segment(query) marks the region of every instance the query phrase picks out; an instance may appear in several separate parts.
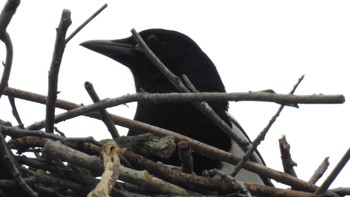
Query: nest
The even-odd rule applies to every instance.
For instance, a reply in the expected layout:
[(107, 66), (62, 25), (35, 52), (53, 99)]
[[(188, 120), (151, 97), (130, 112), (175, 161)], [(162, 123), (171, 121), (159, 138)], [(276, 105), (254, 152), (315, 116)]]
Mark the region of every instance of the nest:
[[(9, 0), (3, 10), (0, 20), (0, 35), (7, 48), (7, 53), (4, 71), (0, 86), (0, 95), (8, 95), (15, 116), (18, 121), (18, 126), (12, 126), (10, 122), (0, 121), (0, 196), (160, 196), (289, 196), (293, 197), (316, 196), (342, 196), (350, 194), (349, 188), (328, 189), (330, 185), (350, 157), (349, 150), (345, 155), (334, 170), (320, 187), (314, 185), (328, 167), (328, 159), (323, 162), (309, 181), (305, 181), (297, 178), (293, 169), (295, 165), (289, 153), (289, 145), (284, 137), (280, 139), (280, 146), (284, 173), (249, 160), (251, 154), (261, 142), (284, 106), (296, 106), (300, 103), (343, 103), (345, 98), (341, 95), (312, 95), (302, 96), (292, 95), (301, 78), (290, 93), (286, 95), (267, 92), (232, 93), (189, 93), (157, 94), (139, 93), (100, 101), (91, 84), (85, 84), (87, 90), (95, 103), (87, 106), (83, 106), (67, 101), (57, 99), (57, 79), (59, 68), (65, 45), (78, 31), (66, 38), (66, 31), (71, 23), (69, 10), (63, 10), (61, 21), (58, 28), (54, 54), (49, 75), (49, 88), (47, 96), (8, 87), (7, 83), (10, 73), (12, 61), (12, 45), (6, 29), (19, 4), (18, 0)], [(269, 124), (261, 133), (242, 159), (232, 154), (171, 131), (115, 115), (107, 113), (106, 108), (134, 101), (163, 102), (185, 101), (193, 102), (254, 100), (274, 102), (280, 104), (280, 108)], [(241, 182), (237, 181), (228, 175), (213, 171), (203, 175), (193, 174), (191, 168), (192, 164), (191, 155), (193, 151), (237, 166), (237, 170), (245, 169), (289, 186), (287, 189)], [(103, 121), (111, 135), (110, 139), (97, 141), (92, 137), (71, 138), (54, 128), (54, 124), (65, 120), (72, 119), (79, 116), (86, 116)], [(14, 99), (21, 99), (46, 105), (47, 109), (46, 119), (25, 127), (21, 122), (14, 103)], [(147, 158), (159, 157), (166, 158), (176, 149), (179, 151), (182, 164), (180, 167), (170, 167)], [(135, 136), (119, 136), (114, 124), (140, 131), (142, 134)], [(64, 109), (68, 111), (54, 116), (56, 108)], [(145, 53), (149, 52), (140, 40), (140, 45)], [(133, 30), (134, 39), (139, 40), (137, 32)], [(93, 15), (95, 16), (107, 6), (104, 6)], [(216, 172), (216, 176), (211, 175)]]

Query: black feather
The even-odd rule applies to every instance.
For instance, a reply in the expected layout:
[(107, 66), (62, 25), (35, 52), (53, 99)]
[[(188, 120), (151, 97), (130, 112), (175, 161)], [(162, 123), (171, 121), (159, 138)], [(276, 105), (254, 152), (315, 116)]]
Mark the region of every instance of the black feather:
[[(225, 92), (225, 88), (223, 83), (214, 64), (209, 58), (191, 38), (179, 32), (161, 29), (151, 29), (140, 32), (140, 35), (151, 49), (157, 56), (169, 69), (173, 73), (178, 76), (185, 74), (196, 88), (201, 92)], [(230, 138), (191, 103), (138, 103), (136, 114), (133, 119), (174, 131), (226, 151), (230, 151), (232, 143)], [(132, 36), (124, 39), (114, 40), (105, 40), (89, 41), (82, 43), (82, 46), (107, 56), (121, 63), (129, 68), (133, 75), (137, 92), (143, 90), (150, 93), (157, 93), (178, 92), (178, 90), (171, 84), (148, 58), (143, 54), (135, 49), (136, 43)], [(193, 152), (194, 166), (194, 172), (199, 173), (206, 169), (221, 168), (222, 162), (208, 158), (208, 157)], [(229, 116), (226, 114), (228, 109), (228, 102), (213, 102), (209, 104), (218, 115), (230, 126), (232, 126)], [(174, 153), (171, 158), (162, 161), (171, 164), (176, 165), (180, 165), (177, 153)], [(235, 126), (245, 135), (241, 126), (235, 121)], [(136, 135), (137, 131), (131, 129), (127, 135)], [(263, 163), (262, 159), (259, 160)]]

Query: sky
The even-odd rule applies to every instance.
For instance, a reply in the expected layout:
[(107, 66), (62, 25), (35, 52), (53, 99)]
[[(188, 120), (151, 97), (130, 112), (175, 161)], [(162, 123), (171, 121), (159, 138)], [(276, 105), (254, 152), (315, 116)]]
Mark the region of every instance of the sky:
[[(8, 86), (41, 94), (47, 94), (47, 85), (48, 71), (50, 67), (57, 27), (63, 9), (69, 9), (72, 13), (71, 17), (73, 22), (68, 31), (68, 35), (106, 2), (109, 7), (104, 11), (67, 44), (61, 66), (58, 88), (60, 92), (58, 98), (77, 103), (91, 104), (91, 100), (84, 89), (84, 81), (90, 81), (101, 98), (112, 98), (135, 92), (132, 76), (127, 68), (112, 60), (79, 46), (82, 41), (97, 39), (116, 39), (131, 36), (130, 30), (134, 28), (138, 31), (151, 28), (161, 28), (179, 31), (191, 37), (213, 61), (217, 68), (228, 92), (244, 92), (271, 89), (278, 93), (288, 93), (301, 76), (305, 74), (305, 78), (295, 93), (302, 95), (319, 94), (343, 94), (347, 99), (350, 94), (348, 73), (350, 48), (350, 2), (346, 1), (231, 1), (227, 0), (217, 1), (199, 0), (189, 1), (132, 0), (128, 1), (67, 0), (37, 1), (22, 1), (8, 28), (14, 47), (14, 63)], [(324, 158), (329, 156), (331, 165), (325, 175), (326, 177), (349, 147), (349, 127), (350, 107), (347, 101), (345, 104), (329, 105), (300, 105), (299, 109), (286, 107), (277, 120), (258, 149), (269, 167), (283, 171), (278, 144), (278, 139), (285, 135), (291, 146), (292, 157), (298, 165), (295, 169), (299, 178), (308, 180)], [(230, 113), (235, 117), (253, 140), (265, 126), (280, 106), (273, 103), (243, 101), (230, 103)], [(102, 122), (82, 117), (55, 125), (68, 136), (92, 136), (98, 140), (111, 137)], [(20, 115), (25, 125), (42, 120), (45, 116), (45, 106), (16, 99)], [(109, 109), (109, 112), (133, 119), (136, 106), (135, 102)], [(16, 124), (6, 97), (0, 99), (0, 118)], [(347, 165), (331, 187), (349, 187), (350, 166)], [(5, 58), (5, 47), (1, 44), (0, 57), (3, 62)], [(117, 127), (124, 135), (128, 129)], [(1, 0), (1, 8), (6, 0)], [(64, 112), (57, 109), (57, 113)], [(318, 184), (323, 182), (324, 176)]]

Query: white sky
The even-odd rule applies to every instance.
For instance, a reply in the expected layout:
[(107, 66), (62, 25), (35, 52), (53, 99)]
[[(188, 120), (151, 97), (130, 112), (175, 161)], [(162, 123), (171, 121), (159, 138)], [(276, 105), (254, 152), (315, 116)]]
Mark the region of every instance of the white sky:
[[(342, 94), (346, 97), (350, 96), (348, 68), (350, 64), (350, 1), (222, 1), (153, 1), (131, 1), (106, 1), (109, 6), (67, 45), (60, 71), (59, 88), (61, 92), (57, 97), (77, 103), (92, 103), (83, 85), (86, 80), (92, 82), (101, 98), (115, 97), (134, 92), (133, 78), (127, 68), (103, 56), (79, 46), (81, 42), (93, 39), (112, 39), (123, 38), (131, 35), (130, 30), (134, 28), (139, 31), (150, 28), (162, 28), (180, 31), (193, 38), (215, 63), (228, 92), (243, 92), (267, 89), (272, 89), (279, 93), (288, 93), (301, 75), (305, 73), (305, 78), (295, 94)], [(278, 139), (284, 134), (291, 145), (292, 158), (298, 163), (296, 171), (300, 178), (307, 180), (325, 157), (330, 156), (330, 171), (349, 147), (349, 137), (350, 127), (348, 123), (350, 115), (349, 103), (341, 105), (300, 105), (300, 109), (286, 108), (273, 126), (259, 149), (269, 167), (282, 170), (278, 145)], [(37, 0), (35, 1), (22, 1), (8, 29), (14, 45), (14, 63), (9, 86), (42, 94), (47, 94), (47, 80), (56, 33), (55, 29), (58, 25), (63, 7), (71, 10), (73, 23), (68, 34), (105, 3), (97, 0), (53, 1)], [(251, 102), (230, 102), (230, 111), (245, 129), (252, 139), (264, 128), (279, 106), (274, 104)], [(70, 136), (93, 136), (97, 139), (109, 138), (109, 133), (101, 122), (86, 118), (60, 123), (57, 127)], [(26, 125), (44, 119), (45, 106), (17, 100), (19, 112)], [(4, 96), (0, 101), (0, 118), (15, 123), (7, 100)], [(331, 187), (349, 187), (350, 166), (348, 165)], [(132, 118), (136, 104), (109, 109), (110, 112)], [(6, 59), (3, 45), (0, 50), (1, 60)], [(5, 1), (1, 0), (1, 8)]]

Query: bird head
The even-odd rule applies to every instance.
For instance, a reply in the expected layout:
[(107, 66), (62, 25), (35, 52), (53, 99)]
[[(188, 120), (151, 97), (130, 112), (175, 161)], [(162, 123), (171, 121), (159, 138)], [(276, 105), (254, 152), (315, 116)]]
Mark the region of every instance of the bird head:
[[(142, 38), (155, 55), (176, 75), (180, 76), (184, 73), (190, 79), (199, 91), (224, 92), (224, 87), (219, 75), (213, 63), (192, 39), (180, 32), (162, 29), (148, 29), (139, 33)], [(141, 88), (148, 92), (169, 92), (169, 86), (172, 87), (172, 91), (176, 91), (164, 76), (143, 53), (138, 50), (136, 42), (132, 36), (127, 38), (114, 40), (92, 40), (81, 43), (81, 45), (89, 49), (109, 57), (126, 66), (131, 70), (134, 77), (137, 90)]]

